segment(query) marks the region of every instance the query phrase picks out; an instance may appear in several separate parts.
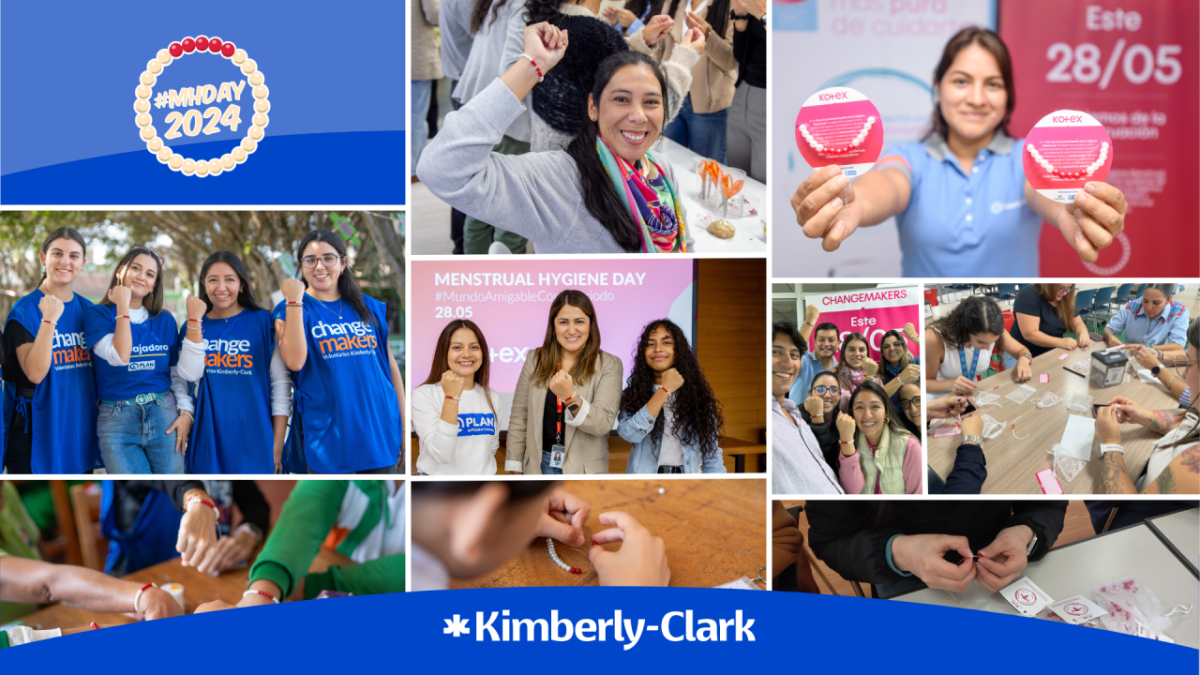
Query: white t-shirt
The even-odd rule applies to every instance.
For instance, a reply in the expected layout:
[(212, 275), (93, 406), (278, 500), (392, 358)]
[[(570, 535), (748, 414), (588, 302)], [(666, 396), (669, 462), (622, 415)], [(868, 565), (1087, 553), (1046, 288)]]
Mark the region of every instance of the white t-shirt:
[[(963, 372), (962, 365), (964, 361), (969, 372), (978, 354), (973, 381), (977, 382), (983, 377), (987, 376), (994, 344), (987, 351), (979, 350), (969, 346), (952, 347), (943, 335), (944, 355), (937, 373), (937, 380), (942, 381), (956, 380), (960, 375), (965, 377), (969, 374)], [(928, 392), (925, 400), (930, 400), (946, 394), (944, 393)], [(960, 354), (964, 357), (960, 361)]]
[[(660, 413), (664, 416), (663, 423), (663, 433), (659, 455), (659, 466), (669, 466), (682, 467), (684, 463), (684, 450), (681, 440), (672, 433), (674, 417), (673, 408), (673, 393), (664, 404)], [(656, 392), (662, 385), (655, 385)]]
[(458, 406), (458, 425), (450, 424), (440, 419), (445, 398), (445, 393), (440, 383), (419, 386), (413, 394), (412, 409), (413, 426), (420, 440), (420, 450), (417, 462), (417, 471), (430, 475), (496, 475), (495, 454), (499, 448), (498, 413), (501, 407), (500, 396), (495, 392), (490, 392), (491, 404), (490, 408), (479, 385), (462, 392)]

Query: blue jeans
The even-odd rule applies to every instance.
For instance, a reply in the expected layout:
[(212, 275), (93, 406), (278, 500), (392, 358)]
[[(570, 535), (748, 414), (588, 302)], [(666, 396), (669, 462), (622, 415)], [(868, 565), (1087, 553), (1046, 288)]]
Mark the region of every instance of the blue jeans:
[(412, 157), (410, 170), (415, 174), (420, 155), (428, 140), (429, 134), (427, 118), (433, 90), (434, 80), (412, 80), (411, 85), (412, 104), (409, 131), (411, 138)]
[(176, 432), (166, 433), (178, 416), (174, 395), (169, 394), (148, 404), (100, 405), (97, 430), (102, 460), (108, 474), (185, 474), (184, 455), (175, 451)]
[(540, 470), (542, 475), (563, 475), (563, 472), (561, 468), (553, 468), (550, 466), (551, 458), (551, 453), (544, 451), (542, 453), (541, 466)]
[(677, 117), (669, 124), (665, 134), (667, 138), (684, 146), (701, 155), (723, 164), (727, 161), (726, 145), (728, 109), (712, 113), (700, 114), (694, 112), (688, 94)]

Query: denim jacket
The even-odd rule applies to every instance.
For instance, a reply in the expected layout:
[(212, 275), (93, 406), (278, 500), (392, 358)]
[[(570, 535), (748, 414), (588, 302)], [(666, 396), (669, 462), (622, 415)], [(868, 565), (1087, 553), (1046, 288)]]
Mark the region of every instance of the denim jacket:
[[(621, 437), (632, 444), (626, 470), (627, 474), (655, 474), (658, 470), (661, 438), (656, 442), (650, 434), (657, 419), (643, 406), (635, 415), (630, 416), (622, 410), (618, 416), (618, 432)], [(683, 449), (684, 460), (683, 467), (684, 473), (726, 473), (723, 461), (723, 453), (719, 452), (709, 459), (703, 459), (699, 448), (694, 445), (684, 444)]]

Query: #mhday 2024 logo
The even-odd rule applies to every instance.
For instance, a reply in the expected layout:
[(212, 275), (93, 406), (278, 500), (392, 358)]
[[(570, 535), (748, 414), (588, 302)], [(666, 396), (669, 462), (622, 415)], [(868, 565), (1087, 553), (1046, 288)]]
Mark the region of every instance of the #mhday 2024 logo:
[[(234, 44), (216, 37), (186, 37), (158, 51), (156, 57), (148, 62), (135, 91), (135, 123), (148, 150), (173, 171), (196, 177), (217, 176), (233, 170), (255, 152), (269, 122), (270, 103), (263, 73), (245, 51)], [(219, 87), (210, 84), (154, 93), (153, 89), (164, 70), (177, 59), (184, 58), (222, 58), (238, 68), (245, 79), (241, 81), (223, 82)], [(247, 82), (251, 88), (248, 99), (252, 98), (254, 112), (244, 138), (228, 152), (218, 157), (197, 160), (178, 153), (167, 146), (165, 142), (184, 136), (211, 135), (219, 132), (221, 125), (236, 133), (242, 123), (240, 102)], [(224, 110), (216, 106), (210, 106), (202, 112), (196, 108), (183, 112), (175, 110), (166, 115), (165, 122), (171, 126), (161, 138), (152, 123), (151, 105), (157, 108), (184, 108), (230, 101)]]

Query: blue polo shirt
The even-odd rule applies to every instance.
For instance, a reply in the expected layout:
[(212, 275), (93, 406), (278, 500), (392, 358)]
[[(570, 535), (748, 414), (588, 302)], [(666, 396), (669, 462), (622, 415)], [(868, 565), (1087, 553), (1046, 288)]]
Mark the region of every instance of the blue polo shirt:
[(1124, 342), (1132, 344), (1154, 345), (1165, 344), (1176, 344), (1187, 347), (1186, 333), (1189, 322), (1189, 311), (1183, 304), (1173, 301), (1156, 319), (1150, 319), (1141, 308), (1141, 300), (1136, 300), (1129, 303), (1108, 321), (1107, 327), (1116, 335), (1124, 331)]
[(989, 145), (980, 152), (969, 172), (964, 172), (942, 136), (932, 136), (924, 142), (911, 142), (893, 147), (877, 162), (875, 169), (896, 168), (907, 177), (911, 186), (911, 195), (907, 208), (897, 216), (902, 255), (902, 275), (906, 277), (973, 277), (982, 274), (1000, 277), (1035, 277), (1039, 275), (1038, 248), (1042, 219), (1026, 204), (1024, 194), (1025, 178), (1022, 165), (1023, 139), (1017, 141), (998, 130)]

